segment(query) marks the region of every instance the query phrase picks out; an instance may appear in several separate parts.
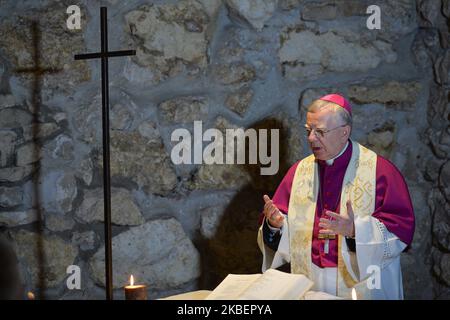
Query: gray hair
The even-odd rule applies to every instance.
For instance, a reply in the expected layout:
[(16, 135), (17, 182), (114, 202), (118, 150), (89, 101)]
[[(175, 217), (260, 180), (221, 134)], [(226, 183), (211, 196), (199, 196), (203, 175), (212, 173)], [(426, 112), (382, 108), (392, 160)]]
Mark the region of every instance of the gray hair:
[(352, 118), (347, 110), (335, 103), (318, 99), (314, 101), (308, 106), (307, 111), (313, 113), (317, 112), (322, 109), (327, 108), (331, 109), (334, 113), (338, 115), (338, 116), (341, 121), (342, 125), (349, 125), (352, 129)]

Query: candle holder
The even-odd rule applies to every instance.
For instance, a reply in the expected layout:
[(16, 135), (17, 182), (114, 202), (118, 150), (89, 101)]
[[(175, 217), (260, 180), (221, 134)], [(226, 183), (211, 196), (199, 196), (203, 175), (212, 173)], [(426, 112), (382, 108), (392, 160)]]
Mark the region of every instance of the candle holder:
[(133, 276), (131, 274), (130, 281), (130, 285), (125, 286), (125, 299), (128, 300), (147, 300), (147, 289), (146, 285), (135, 285)]

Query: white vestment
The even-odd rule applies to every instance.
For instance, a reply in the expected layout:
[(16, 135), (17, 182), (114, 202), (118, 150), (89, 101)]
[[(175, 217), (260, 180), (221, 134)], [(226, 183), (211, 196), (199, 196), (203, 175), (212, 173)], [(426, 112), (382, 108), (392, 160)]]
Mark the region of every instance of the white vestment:
[[(344, 257), (356, 256), (357, 266), (355, 273), (359, 274), (359, 282), (373, 274), (374, 270), (371, 271), (370, 266), (381, 266), (380, 271), (380, 289), (373, 288), (370, 291), (372, 299), (403, 299), (403, 292), (402, 277), (400, 263), (400, 255), (406, 246), (397, 236), (387, 230), (379, 220), (373, 217), (367, 217), (364, 219), (359, 219), (355, 215), (355, 232), (356, 252), (354, 253), (349, 251), (344, 240), (343, 245), (343, 249), (348, 253), (343, 257), (347, 267), (351, 265), (350, 259)], [(258, 243), (263, 255), (262, 272), (270, 268), (277, 268), (290, 261), (288, 216), (285, 216), (285, 223), (279, 245), (278, 250), (275, 252), (263, 243), (262, 232), (262, 225), (258, 232)], [(326, 292), (336, 296), (336, 272), (337, 268), (321, 268), (315, 265), (313, 265), (313, 275), (307, 275), (314, 283), (313, 290)], [(376, 281), (369, 281), (369, 283), (376, 285)], [(375, 274), (370, 278), (376, 280), (376, 274)]]
[[(356, 252), (349, 251), (346, 241), (342, 241), (338, 254), (343, 262), (344, 268), (350, 277), (356, 291), (360, 293), (360, 298), (367, 299), (403, 299), (403, 291), (400, 261), (400, 255), (406, 246), (396, 235), (388, 231), (382, 222), (370, 215), (366, 208), (366, 213), (360, 216), (355, 210), (354, 215)], [(289, 234), (290, 229), (288, 216), (284, 215), (284, 225), (281, 231), (281, 237), (277, 251), (275, 252), (264, 244), (262, 233), (263, 226), (260, 227), (258, 234), (258, 244), (263, 254), (263, 263), (262, 268), (263, 272), (269, 268), (276, 268), (291, 261), (290, 247), (292, 239)], [(310, 273), (305, 275), (315, 282), (314, 290), (337, 295), (338, 289), (337, 268), (321, 268), (312, 263)], [(375, 155), (368, 150), (356, 143), (352, 142), (354, 152), (349, 167), (360, 171), (365, 164), (364, 160), (373, 160)], [(317, 183), (309, 182), (317, 179), (317, 168), (315, 174), (309, 166), (311, 178), (308, 182), (309, 177), (303, 179), (312, 186), (305, 194), (317, 194)], [(373, 210), (374, 202), (374, 188), (371, 188), (372, 193), (366, 197), (371, 201)], [(342, 191), (342, 195), (347, 194), (350, 200), (352, 192), (350, 188)], [(349, 298), (347, 291), (346, 296), (338, 295), (344, 298)], [(370, 164), (366, 167), (374, 168), (374, 164)], [(302, 259), (310, 259), (307, 255)], [(372, 179), (374, 179), (374, 172), (372, 171)], [(301, 184), (306, 187), (308, 183)], [(355, 165), (359, 160), (359, 166)], [(340, 199), (345, 199), (343, 195)], [(341, 286), (343, 281), (341, 278)]]

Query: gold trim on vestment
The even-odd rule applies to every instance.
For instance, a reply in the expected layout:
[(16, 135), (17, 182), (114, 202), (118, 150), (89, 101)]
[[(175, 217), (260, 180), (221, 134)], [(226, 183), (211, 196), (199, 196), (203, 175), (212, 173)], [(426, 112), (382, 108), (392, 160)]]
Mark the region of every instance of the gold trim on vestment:
[[(318, 165), (315, 160), (314, 155), (310, 155), (301, 161), (296, 170), (293, 181), (289, 205), (289, 227), (291, 262), (291, 269), (293, 273), (303, 274), (311, 278), (312, 259), (311, 254), (314, 223), (319, 184)], [(346, 205), (347, 199), (351, 200), (353, 210), (355, 215), (362, 217), (373, 214), (375, 207), (376, 168), (377, 154), (356, 142), (352, 141), (352, 155), (345, 174), (341, 191), (340, 212), (347, 211)], [(342, 251), (343, 236), (338, 236), (338, 264), (337, 293), (339, 297), (351, 298), (351, 289), (355, 286), (360, 298), (369, 297), (369, 293), (365, 281), (359, 282), (356, 260), (356, 255), (349, 253), (353, 260), (352, 265), (352, 275), (345, 264)]]

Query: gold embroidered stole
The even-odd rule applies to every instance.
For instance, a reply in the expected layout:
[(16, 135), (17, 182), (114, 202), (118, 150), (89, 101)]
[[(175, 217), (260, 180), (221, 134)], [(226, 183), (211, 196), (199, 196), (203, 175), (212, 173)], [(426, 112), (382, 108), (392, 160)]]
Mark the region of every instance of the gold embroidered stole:
[[(292, 272), (303, 274), (311, 278), (311, 268), (312, 260), (311, 255), (314, 223), (319, 187), (318, 165), (315, 161), (314, 154), (301, 161), (296, 170), (293, 181), (289, 205), (289, 236)], [(376, 175), (376, 168), (377, 154), (356, 142), (352, 141), (352, 155), (343, 180), (340, 202), (340, 212), (347, 212), (346, 203), (350, 198), (354, 213), (360, 217), (371, 215), (375, 209)], [(356, 287), (359, 297), (369, 297), (365, 281), (358, 283), (358, 275), (347, 270), (342, 253), (343, 236), (338, 236), (338, 257), (337, 296), (351, 298), (351, 288)]]

